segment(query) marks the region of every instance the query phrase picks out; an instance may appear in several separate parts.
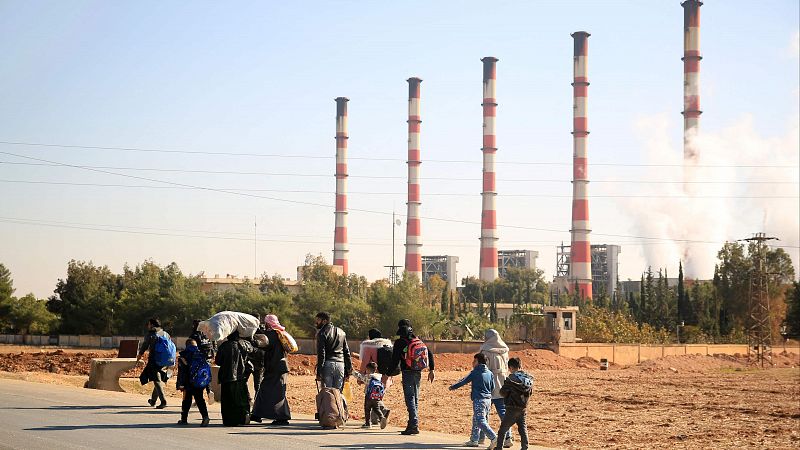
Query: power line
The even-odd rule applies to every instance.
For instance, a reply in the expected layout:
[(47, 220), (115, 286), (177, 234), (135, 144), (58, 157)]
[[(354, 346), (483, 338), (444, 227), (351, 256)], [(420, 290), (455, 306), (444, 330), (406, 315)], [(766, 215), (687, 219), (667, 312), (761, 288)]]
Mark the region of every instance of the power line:
[[(197, 169), (157, 168), (121, 166), (103, 166), (81, 165), (79, 167), (88, 169), (109, 170), (142, 171), (178, 173), (262, 176), (330, 178), (332, 174), (315, 174), (292, 172), (269, 172)], [(653, 180), (592, 180), (591, 183), (651, 184), (782, 184), (798, 184), (798, 181), (734, 180), (725, 180), (721, 181), (709, 180), (687, 181)], [(498, 181), (509, 182), (572, 183), (567, 179), (538, 179), (524, 178), (520, 179), (508, 178), (499, 178)], [(63, 167), (63, 164), (55, 163), (39, 163), (0, 161), (0, 164), (31, 166), (56, 167)], [(390, 179), (405, 180), (406, 176), (380, 175), (348, 175), (349, 178), (378, 179)], [(467, 177), (420, 177), (427, 180), (464, 181), (481, 181), (481, 178)]]
[[(122, 225), (97, 224), (36, 219), (8, 217), (0, 217), (0, 223), (6, 223), (20, 225), (42, 226), (54, 228), (130, 234), (190, 238), (227, 240), (232, 241), (253, 242), (253, 237), (246, 237), (249, 233), (228, 232), (243, 237), (224, 235), (217, 231), (205, 230), (183, 230), (179, 229)], [(557, 247), (558, 241), (509, 241), (506, 246), (520, 246), (532, 244), (540, 244), (532, 246), (538, 248)], [(276, 239), (266, 239), (258, 238), (258, 242), (316, 244), (326, 245), (331, 243), (327, 240), (319, 241)], [(630, 246), (641, 246), (670, 244), (674, 242), (665, 240), (658, 242), (621, 241), (616, 244)], [(350, 242), (354, 245), (377, 246), (391, 246), (391, 239), (385, 239), (386, 242)], [(476, 240), (475, 244), (468, 245), (452, 244), (440, 244), (435, 246), (442, 247), (475, 248), (479, 246)], [(446, 240), (428, 240), (427, 243), (454, 242), (468, 242), (472, 240)], [(791, 248), (800, 248), (799, 246), (777, 245), (772, 247)], [(720, 245), (724, 242), (710, 242), (702, 242), (707, 245)], [(304, 237), (293, 235), (282, 235), (290, 237)], [(321, 236), (308, 236), (323, 239)], [(204, 233), (202, 234), (185, 234), (187, 233)]]
[[(699, 199), (799, 199), (800, 196), (769, 195), (761, 196), (754, 195), (750, 196), (746, 195), (694, 195), (690, 196), (684, 195), (665, 195), (659, 194), (637, 195), (613, 195), (593, 194), (591, 198), (639, 198), (650, 199), (655, 198), (684, 199), (688, 200)], [(170, 186), (137, 185), (98, 183), (63, 182), (29, 180), (14, 180), (0, 179), (0, 183), (10, 183), (44, 185), (58, 185), (88, 187), (129, 188), (152, 189), (180, 189), (193, 190), (193, 188)], [(237, 188), (218, 188), (226, 191), (247, 192), (267, 192), (290, 193), (335, 195), (334, 191), (306, 190), (275, 189)], [(552, 194), (499, 194), (500, 197), (556, 198), (572, 198), (572, 195)], [(388, 195), (405, 196), (406, 192), (349, 191), (347, 195)], [(480, 193), (469, 194), (463, 193), (444, 193), (428, 192), (423, 196), (466, 197), (479, 197)]]
[[(287, 154), (271, 153), (205, 151), (173, 149), (102, 146), (77, 145), (10, 141), (0, 141), (0, 144), (22, 146), (68, 149), (101, 150), (135, 152), (162, 153), (201, 155), (251, 157), (301, 159), (333, 159), (334, 155)], [(706, 165), (698, 164), (693, 167), (718, 168), (773, 168), (796, 169), (796, 167), (781, 165), (758, 165), (754, 164), (740, 165)], [(683, 167), (683, 164), (646, 164), (624, 163), (590, 163), (591, 166), (642, 167)], [(571, 166), (573, 162), (539, 161), (500, 161), (496, 164), (535, 165), (556, 165)], [(481, 164), (480, 160), (436, 159), (426, 159), (425, 162), (442, 163), (456, 163)], [(406, 161), (401, 158), (360, 157), (350, 155), (348, 159), (353, 160), (376, 161)]]
[[(127, 174), (112, 172), (100, 169), (42, 159), (8, 152), (0, 151), (0, 153), (15, 157), (80, 169), (84, 170), (151, 182), (184, 187), (252, 198), (257, 198), (292, 204), (322, 207), (328, 209), (332, 209), (331, 205), (311, 202), (263, 196), (241, 192), (226, 190), (156, 179)], [(686, 239), (669, 239), (630, 235), (616, 234), (593, 232), (594, 236), (600, 236), (662, 241), (666, 241), (690, 243), (721, 243), (717, 241), (706, 241)], [(566, 230), (503, 224), (498, 226), (503, 228), (518, 229), (565, 234)], [(481, 222), (426, 216), (421, 216), (420, 219), (462, 224), (479, 225)], [(348, 211), (392, 216), (393, 212), (352, 208)], [(406, 215), (398, 214), (403, 217)]]

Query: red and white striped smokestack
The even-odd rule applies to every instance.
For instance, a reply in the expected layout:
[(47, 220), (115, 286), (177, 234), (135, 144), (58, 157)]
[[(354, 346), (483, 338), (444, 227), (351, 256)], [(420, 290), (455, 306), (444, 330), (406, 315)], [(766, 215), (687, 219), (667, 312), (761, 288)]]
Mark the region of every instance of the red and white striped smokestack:
[(574, 144), (573, 163), (573, 192), (570, 267), (570, 290), (574, 292), (576, 286), (580, 297), (587, 299), (592, 299), (591, 253), (589, 235), (588, 178), (587, 138), (589, 133), (587, 119), (587, 100), (589, 83), (587, 72), (588, 40), (590, 34), (584, 31), (579, 31), (572, 34), (574, 41), (574, 80), (572, 84), (574, 101), (573, 114), (573, 140)]
[(408, 183), (407, 188), (408, 192), (407, 213), (406, 242), (405, 271), (410, 275), (415, 275), (418, 280), (422, 279), (421, 250), (422, 245), (420, 216), (421, 199), (420, 194), (420, 167), (421, 163), (420, 132), (421, 121), (420, 110), (420, 90), (422, 79), (415, 77), (407, 79), (409, 86), (408, 113)]
[(349, 273), (348, 262), (347, 213), (347, 142), (348, 138), (347, 125), (347, 103), (350, 99), (343, 97), (339, 97), (335, 99), (337, 105), (336, 122), (336, 170), (335, 174), (336, 182), (335, 232), (334, 239), (334, 248), (333, 265), (341, 266), (345, 275)]
[(700, 61), (702, 58), (700, 54), (700, 7), (703, 3), (698, 0), (686, 0), (681, 4), (684, 10), (684, 55), (682, 59), (684, 63), (684, 108), (682, 113), (684, 117), (684, 163), (695, 164), (698, 154), (694, 141), (699, 129), (699, 120), (701, 114), (699, 96)]
[(496, 185), (495, 158), (497, 149), (496, 144), (496, 131), (495, 127), (497, 103), (496, 96), (496, 64), (498, 59), (494, 57), (485, 57), (481, 59), (483, 63), (483, 148), (483, 175), (480, 261), (479, 278), (483, 281), (494, 281), (498, 276), (498, 263), (496, 209)]

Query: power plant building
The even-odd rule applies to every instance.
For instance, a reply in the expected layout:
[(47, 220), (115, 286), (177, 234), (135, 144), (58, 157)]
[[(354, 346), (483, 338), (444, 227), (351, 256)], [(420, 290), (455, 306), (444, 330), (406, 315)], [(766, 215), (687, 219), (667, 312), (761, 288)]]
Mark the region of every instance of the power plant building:
[(500, 250), (498, 253), (498, 273), (500, 278), (507, 278), (508, 268), (515, 268), (536, 269), (536, 260), (538, 257), (538, 252), (529, 250)]
[[(593, 292), (597, 294), (605, 293), (612, 299), (616, 296), (619, 268), (619, 255), (621, 251), (621, 246), (617, 245), (600, 244), (590, 246), (592, 285)], [(562, 244), (557, 248), (556, 275), (554, 281), (554, 288), (561, 296), (568, 291), (572, 291), (574, 286), (569, 286), (569, 272), (571, 251), (570, 247)]]
[(437, 256), (421, 256), (422, 270), (422, 282), (427, 285), (430, 278), (435, 275), (439, 275), (442, 280), (446, 281), (450, 290), (456, 290), (459, 283), (457, 273), (457, 264), (459, 260), (458, 256), (439, 255)]

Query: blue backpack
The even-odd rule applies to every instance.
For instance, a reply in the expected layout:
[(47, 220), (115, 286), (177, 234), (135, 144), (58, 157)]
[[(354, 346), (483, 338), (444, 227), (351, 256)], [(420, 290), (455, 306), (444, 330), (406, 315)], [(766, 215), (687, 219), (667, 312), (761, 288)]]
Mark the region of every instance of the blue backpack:
[(189, 373), (190, 377), (189, 383), (196, 388), (205, 388), (210, 384), (212, 376), (211, 372), (211, 368), (208, 362), (205, 358), (202, 352), (195, 352), (191, 361)]
[(156, 334), (156, 341), (151, 357), (156, 366), (161, 367), (172, 367), (175, 365), (176, 351), (176, 347), (166, 332), (162, 332), (162, 334)]
[(367, 398), (371, 400), (382, 400), (384, 396), (385, 389), (383, 385), (380, 380), (373, 378), (369, 382), (367, 390)]

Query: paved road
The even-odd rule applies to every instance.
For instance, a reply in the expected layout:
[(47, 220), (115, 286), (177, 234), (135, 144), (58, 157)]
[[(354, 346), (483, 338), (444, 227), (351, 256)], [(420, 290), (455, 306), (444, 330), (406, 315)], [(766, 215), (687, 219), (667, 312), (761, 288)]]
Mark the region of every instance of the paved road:
[(458, 449), (466, 437), (426, 432), (418, 436), (410, 437), (400, 436), (397, 429), (389, 427), (385, 430), (360, 430), (356, 423), (341, 430), (323, 432), (309, 416), (294, 421), (289, 427), (275, 428), (260, 425), (232, 428), (221, 427), (218, 404), (211, 406), (211, 427), (199, 428), (199, 415), (194, 408), (190, 414), (190, 427), (179, 427), (174, 424), (179, 417), (179, 405), (170, 406), (164, 410), (156, 410), (147, 406), (144, 397), (137, 395), (0, 379), (0, 448), (50, 449), (55, 448), (114, 448), (139, 450), (156, 446), (163, 449), (184, 448), (206, 449), (213, 448), (324, 449)]

